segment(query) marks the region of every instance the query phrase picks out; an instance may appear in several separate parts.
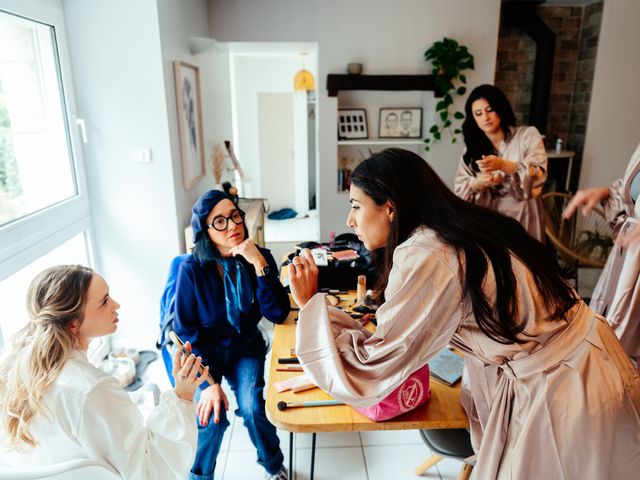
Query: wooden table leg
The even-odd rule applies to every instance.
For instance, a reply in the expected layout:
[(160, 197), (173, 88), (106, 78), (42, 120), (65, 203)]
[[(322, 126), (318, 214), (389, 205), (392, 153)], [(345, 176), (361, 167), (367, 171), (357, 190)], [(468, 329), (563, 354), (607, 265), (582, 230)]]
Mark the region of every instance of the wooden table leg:
[(436, 464), (444, 458), (442, 455), (434, 454), (425, 461), (425, 462), (415, 469), (415, 473), (417, 476), (421, 476), (430, 468)]

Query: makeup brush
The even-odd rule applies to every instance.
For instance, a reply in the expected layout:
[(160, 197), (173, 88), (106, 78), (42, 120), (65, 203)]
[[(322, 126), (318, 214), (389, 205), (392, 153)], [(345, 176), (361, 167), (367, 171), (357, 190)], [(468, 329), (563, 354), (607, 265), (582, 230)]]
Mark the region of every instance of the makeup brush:
[(305, 407), (325, 406), (342, 405), (345, 403), (338, 400), (321, 400), (319, 401), (295, 402), (286, 402), (282, 401), (278, 402), (277, 407), (280, 411), (284, 411), (288, 408)]

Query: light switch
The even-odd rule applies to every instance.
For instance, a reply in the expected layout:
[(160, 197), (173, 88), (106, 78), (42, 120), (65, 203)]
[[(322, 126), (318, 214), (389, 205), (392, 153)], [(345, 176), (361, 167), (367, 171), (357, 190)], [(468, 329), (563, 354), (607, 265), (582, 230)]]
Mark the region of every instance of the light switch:
[(151, 149), (148, 147), (140, 147), (134, 149), (134, 158), (136, 163), (151, 163), (152, 159), (151, 158)]

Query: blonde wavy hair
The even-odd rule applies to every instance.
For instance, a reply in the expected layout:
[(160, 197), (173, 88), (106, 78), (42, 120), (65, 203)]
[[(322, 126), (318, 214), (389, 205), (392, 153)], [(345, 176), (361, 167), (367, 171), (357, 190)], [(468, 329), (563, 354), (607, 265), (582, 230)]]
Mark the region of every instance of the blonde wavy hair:
[(56, 380), (76, 343), (76, 337), (69, 328), (75, 319), (82, 323), (85, 307), (87, 290), (94, 274), (92, 269), (79, 265), (61, 265), (44, 270), (31, 282), (27, 296), (27, 307), (30, 320), (13, 338), (11, 349), (0, 364), (0, 421), (8, 433), (11, 445), (15, 448), (26, 445), (33, 447), (38, 443), (29, 430), (29, 424), (36, 413), (49, 414), (42, 400), (50, 387)]

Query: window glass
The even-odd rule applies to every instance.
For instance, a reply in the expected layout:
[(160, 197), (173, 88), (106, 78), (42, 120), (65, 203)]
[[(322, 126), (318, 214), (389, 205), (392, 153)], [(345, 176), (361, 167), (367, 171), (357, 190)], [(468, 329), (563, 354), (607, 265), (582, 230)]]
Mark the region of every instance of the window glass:
[(13, 334), (22, 328), (28, 320), (26, 305), (27, 288), (38, 273), (51, 266), (62, 264), (78, 264), (89, 265), (87, 250), (86, 234), (81, 233), (31, 263), (4, 280), (0, 284), (0, 305), (2, 305), (2, 315), (0, 315), (0, 352), (4, 344), (8, 343)]
[(68, 126), (60, 73), (60, 67), (54, 27), (0, 11), (0, 226), (11, 222), (75, 196), (78, 192), (69, 138)]

